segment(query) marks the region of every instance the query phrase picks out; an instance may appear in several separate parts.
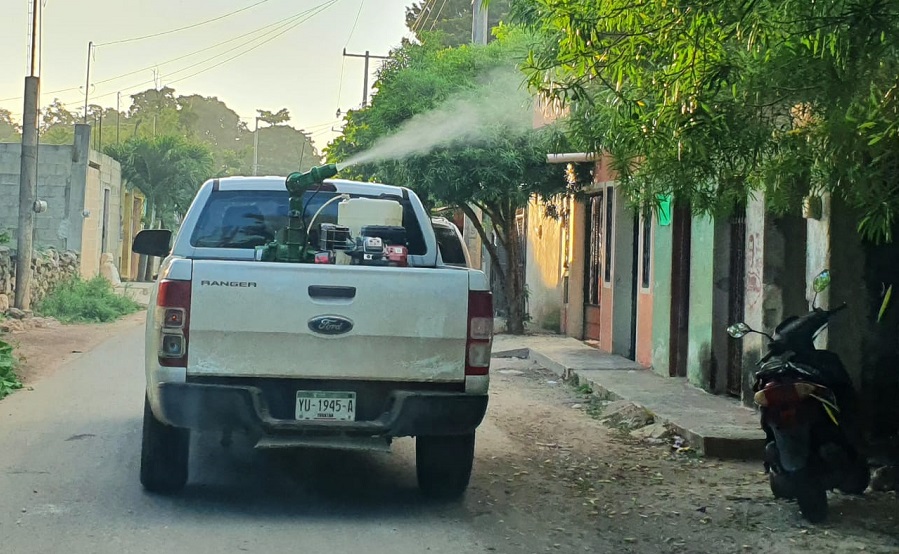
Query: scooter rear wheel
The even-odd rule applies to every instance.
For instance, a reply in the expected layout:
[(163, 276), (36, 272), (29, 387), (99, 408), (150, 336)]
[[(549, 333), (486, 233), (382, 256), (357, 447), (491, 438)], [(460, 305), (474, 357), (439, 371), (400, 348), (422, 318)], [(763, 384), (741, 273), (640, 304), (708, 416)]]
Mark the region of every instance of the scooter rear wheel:
[(780, 499), (794, 499), (796, 495), (795, 494), (794, 486), (788, 475), (771, 470), (769, 473), (769, 482), (770, 488), (775, 498)]
[(856, 461), (849, 470), (843, 483), (839, 488), (842, 493), (853, 495), (862, 495), (869, 486), (871, 477), (870, 469), (865, 461)]
[(801, 512), (804, 518), (812, 523), (818, 523), (822, 522), (827, 518), (828, 512), (828, 501), (826, 491), (822, 483), (807, 469), (803, 469), (792, 474), (792, 481), (795, 488), (796, 498)]

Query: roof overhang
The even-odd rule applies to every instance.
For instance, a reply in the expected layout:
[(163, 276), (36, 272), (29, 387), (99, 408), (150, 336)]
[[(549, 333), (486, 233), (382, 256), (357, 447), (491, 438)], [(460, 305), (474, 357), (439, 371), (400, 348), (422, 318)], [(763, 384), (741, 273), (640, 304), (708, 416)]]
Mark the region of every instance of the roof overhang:
[(561, 153), (559, 154), (547, 154), (547, 163), (554, 164), (571, 163), (594, 162), (600, 158), (594, 153)]

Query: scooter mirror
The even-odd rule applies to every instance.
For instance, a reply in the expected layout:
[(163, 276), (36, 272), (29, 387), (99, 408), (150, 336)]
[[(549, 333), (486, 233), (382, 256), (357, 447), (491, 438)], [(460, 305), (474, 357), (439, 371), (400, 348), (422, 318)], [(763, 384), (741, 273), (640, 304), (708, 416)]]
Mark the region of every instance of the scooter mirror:
[(813, 282), (813, 288), (816, 293), (821, 293), (829, 287), (831, 281), (829, 270), (824, 270), (816, 276)]
[(736, 339), (742, 338), (753, 330), (745, 323), (741, 322), (730, 326), (726, 330), (729, 336)]

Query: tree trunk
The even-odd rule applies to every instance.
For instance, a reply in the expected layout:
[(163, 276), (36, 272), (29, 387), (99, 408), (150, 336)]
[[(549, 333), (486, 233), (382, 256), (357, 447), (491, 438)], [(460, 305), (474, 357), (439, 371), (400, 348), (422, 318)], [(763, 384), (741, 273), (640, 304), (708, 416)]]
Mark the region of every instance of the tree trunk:
[(524, 277), (521, 270), (521, 242), (518, 237), (514, 219), (504, 224), (504, 233), (506, 238), (505, 245), (508, 258), (508, 267), (504, 285), (506, 293), (507, 309), (507, 320), (506, 324), (508, 333), (519, 335), (524, 333), (526, 315)]
[(521, 271), (521, 243), (517, 235), (514, 216), (500, 221), (490, 218), (496, 229), (500, 231), (497, 235), (506, 250), (509, 262), (507, 271), (503, 271), (498, 261), (499, 257), (497, 249), (490, 241), (482, 224), (472, 209), (468, 206), (462, 205), (461, 209), (470, 219), (489, 252), (497, 278), (506, 294), (507, 322), (506, 321), (507, 332), (511, 334), (523, 334), (526, 316), (525, 305), (524, 276)]
[[(140, 276), (141, 280), (147, 282), (151, 282), (152, 280), (154, 269), (154, 258), (147, 256), (142, 256), (142, 258), (145, 262), (142, 272)], [(151, 204), (151, 213), (147, 229), (153, 229), (156, 221), (156, 208), (155, 201), (150, 200)]]

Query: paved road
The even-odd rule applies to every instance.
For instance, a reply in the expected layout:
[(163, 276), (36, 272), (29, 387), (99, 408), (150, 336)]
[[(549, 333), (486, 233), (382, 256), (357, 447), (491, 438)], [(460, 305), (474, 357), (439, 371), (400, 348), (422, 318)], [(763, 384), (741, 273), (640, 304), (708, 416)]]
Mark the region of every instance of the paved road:
[(831, 496), (832, 521), (825, 529), (804, 527), (794, 503), (774, 502), (756, 463), (708, 462), (672, 453), (666, 445), (650, 447), (630, 440), (583, 413), (596, 401), (557, 382), (557, 377), (525, 361), (494, 360), (490, 409), (478, 435), (473, 481), (464, 501), (446, 505), (425, 502), (416, 491), (412, 441), (397, 441), (393, 454), (357, 453), (274, 454), (257, 452), (239, 442), (226, 452), (214, 436), (194, 440), (190, 484), (178, 497), (145, 494), (137, 481), (143, 392), (142, 327), (123, 331), (35, 385), (0, 402), (0, 553), (105, 553), (204, 554), (208, 552), (411, 554), (415, 553), (512, 554), (606, 552), (644, 554), (697, 554), (731, 552), (899, 552), (899, 523), (893, 520), (895, 495)]
[(393, 454), (361, 454), (273, 455), (260, 453), (239, 442), (227, 453), (212, 436), (194, 441), (190, 484), (181, 495), (169, 498), (145, 494), (138, 482), (140, 431), (143, 395), (143, 328), (136, 328), (115, 337), (36, 384), (33, 391), (20, 392), (0, 402), (0, 552), (16, 553), (267, 552), (366, 553), (485, 552), (471, 524), (473, 517), (465, 503), (447, 506), (424, 503), (416, 492), (411, 440), (399, 441)]

